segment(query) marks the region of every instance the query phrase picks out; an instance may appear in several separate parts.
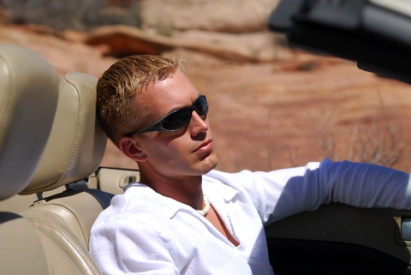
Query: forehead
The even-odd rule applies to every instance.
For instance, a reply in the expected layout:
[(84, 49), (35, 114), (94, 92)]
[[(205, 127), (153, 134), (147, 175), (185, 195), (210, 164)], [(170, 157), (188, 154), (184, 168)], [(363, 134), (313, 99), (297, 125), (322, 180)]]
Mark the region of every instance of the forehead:
[(138, 106), (148, 109), (153, 114), (165, 115), (171, 111), (180, 108), (191, 105), (196, 100), (200, 94), (198, 90), (194, 86), (186, 75), (182, 72), (178, 70), (168, 78), (164, 80), (148, 84), (141, 92), (138, 97)]

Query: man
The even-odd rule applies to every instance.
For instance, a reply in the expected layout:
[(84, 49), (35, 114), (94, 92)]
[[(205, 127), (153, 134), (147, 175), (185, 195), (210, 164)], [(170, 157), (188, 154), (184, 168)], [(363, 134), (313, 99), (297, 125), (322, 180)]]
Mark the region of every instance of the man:
[(193, 85), (184, 73), (179, 59), (169, 59), (156, 56), (143, 55), (124, 58), (111, 66), (99, 80), (97, 87), (97, 103), (98, 115), (106, 133), (125, 155), (137, 162), (141, 173), (140, 182), (131, 184), (125, 188), (124, 194), (115, 196), (111, 204), (98, 218), (93, 226), (90, 239), (90, 252), (104, 274), (273, 274), (269, 261), (263, 226), (268, 223), (304, 211), (313, 210), (325, 203), (340, 202), (362, 207), (382, 207), (411, 208), (409, 174), (379, 166), (346, 162), (336, 163), (326, 160), (321, 163), (310, 163), (303, 167), (279, 170), (266, 173), (245, 171), (233, 174), (216, 171), (217, 158), (213, 145), (213, 138), (208, 119), (208, 106), (206, 98)]

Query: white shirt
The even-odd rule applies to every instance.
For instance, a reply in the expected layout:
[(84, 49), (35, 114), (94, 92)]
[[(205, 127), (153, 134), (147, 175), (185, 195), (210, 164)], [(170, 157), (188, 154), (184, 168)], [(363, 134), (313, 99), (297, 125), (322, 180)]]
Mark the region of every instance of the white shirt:
[(346, 162), (334, 163), (326, 159), (321, 163), (310, 163), (304, 167), (279, 170), (266, 173), (245, 171), (233, 174), (216, 171), (212, 171), (203, 177), (203, 192), (206, 194), (231, 234), (241, 244), (236, 247), (221, 234), (211, 223), (189, 206), (163, 196), (143, 184), (135, 183), (127, 186), (124, 194), (115, 196), (108, 208), (101, 213), (92, 228), (90, 240), (90, 252), (103, 274), (212, 274), (223, 275), (273, 274), (268, 257), (264, 225), (296, 213), (316, 209), (323, 203), (340, 202), (361, 207), (391, 207), (403, 209), (411, 207), (409, 174), (379, 166)]

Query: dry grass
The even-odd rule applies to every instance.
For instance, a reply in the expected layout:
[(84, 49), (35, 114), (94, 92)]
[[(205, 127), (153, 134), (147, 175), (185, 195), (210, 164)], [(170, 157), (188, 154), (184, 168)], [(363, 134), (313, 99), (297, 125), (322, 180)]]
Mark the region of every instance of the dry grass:
[(376, 164), (391, 167), (407, 164), (407, 169), (411, 163), (410, 147), (407, 141), (410, 138), (403, 134), (400, 127), (392, 120), (386, 117), (381, 117), (375, 114), (371, 119), (357, 122), (351, 129), (351, 134), (344, 140), (337, 141), (336, 136), (337, 135), (327, 119), (322, 130), (316, 138), (316, 142), (322, 156), (323, 157), (338, 161), (341, 160), (348, 160)]

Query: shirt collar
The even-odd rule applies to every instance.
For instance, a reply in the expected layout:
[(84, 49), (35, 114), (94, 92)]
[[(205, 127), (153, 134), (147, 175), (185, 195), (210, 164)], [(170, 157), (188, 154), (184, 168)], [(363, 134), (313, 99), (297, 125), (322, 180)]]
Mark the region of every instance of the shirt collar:
[[(151, 203), (158, 204), (160, 209), (171, 219), (180, 211), (186, 209), (190, 211), (190, 206), (184, 204), (175, 200), (164, 196), (154, 191), (153, 189), (142, 183), (133, 183), (124, 187), (124, 193), (131, 187), (138, 187), (142, 188), (139, 192), (142, 196), (146, 196), (150, 197), (154, 199)], [(231, 202), (239, 192), (238, 190), (214, 178), (206, 176), (203, 176), (203, 184), (202, 182), (203, 193), (208, 196), (211, 201), (219, 200), (223, 199), (225, 203)]]
[(138, 188), (137, 194), (142, 200), (147, 201), (154, 207), (156, 207), (162, 211), (165, 215), (171, 219), (183, 206), (185, 205), (175, 200), (162, 195), (154, 191), (153, 189), (142, 183), (131, 183), (124, 187), (124, 192), (131, 188)]

